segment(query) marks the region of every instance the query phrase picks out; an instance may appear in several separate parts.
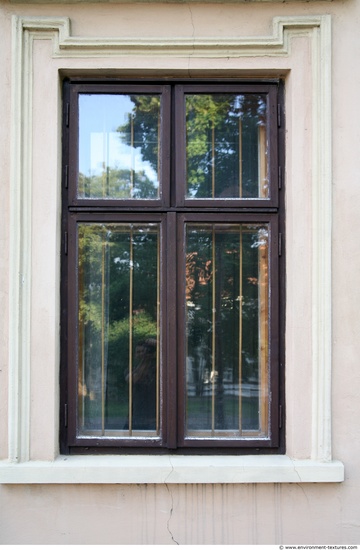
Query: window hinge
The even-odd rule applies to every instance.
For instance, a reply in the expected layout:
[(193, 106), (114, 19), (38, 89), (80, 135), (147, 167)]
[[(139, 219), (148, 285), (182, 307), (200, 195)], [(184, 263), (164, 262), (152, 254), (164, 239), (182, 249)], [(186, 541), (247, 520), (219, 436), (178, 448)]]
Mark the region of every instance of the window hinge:
[(68, 404), (66, 404), (68, 403), (64, 404), (64, 424), (66, 428), (68, 425)]
[(282, 168), (283, 167), (279, 166), (278, 171), (278, 188), (281, 189), (282, 187)]
[(65, 117), (65, 121), (66, 127), (69, 127), (70, 110), (70, 105), (71, 104), (67, 103), (66, 104), (65, 110), (66, 108)]
[(64, 236), (64, 252), (66, 256), (68, 253), (68, 233), (69, 232), (65, 231)]
[(283, 426), (283, 406), (281, 405), (279, 405), (279, 428), (280, 430)]
[(278, 253), (280, 257), (282, 254), (282, 233), (279, 233), (278, 236)]
[(277, 107), (277, 118), (278, 126), (280, 129), (281, 125), (281, 104), (278, 104)]
[(69, 170), (69, 166), (67, 165), (65, 165), (65, 188), (68, 189), (68, 182)]

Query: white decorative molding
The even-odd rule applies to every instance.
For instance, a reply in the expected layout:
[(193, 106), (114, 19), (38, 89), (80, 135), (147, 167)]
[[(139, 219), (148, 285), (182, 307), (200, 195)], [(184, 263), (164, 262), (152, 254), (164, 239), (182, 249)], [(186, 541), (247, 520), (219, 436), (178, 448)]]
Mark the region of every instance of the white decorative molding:
[(326, 16), (320, 28), (313, 28), (312, 54), (313, 86), (312, 94), (313, 122), (313, 130), (315, 137), (313, 141), (312, 184), (312, 288), (313, 295), (312, 308), (312, 412), (313, 421), (312, 442), (312, 458), (316, 460), (331, 460), (332, 455), (331, 434), (331, 378), (332, 356), (332, 299), (331, 295), (332, 265), (331, 255), (332, 249), (332, 132), (331, 99), (331, 18)]
[[(65, 17), (13, 17), (12, 59), (13, 77), (12, 86), (11, 201), (10, 330), (9, 380), (9, 461), (0, 466), (0, 472), (8, 472), (7, 480), (19, 466), (19, 479), (27, 479), (30, 464), (30, 356), (31, 239), (32, 151), (32, 110), (33, 41), (40, 39), (52, 40), (52, 58), (83, 58), (144, 57), (227, 58), (250, 57), (254, 58), (288, 56), (290, 52), (292, 37), (305, 36), (311, 41), (312, 69), (313, 142), (312, 169), (312, 241), (313, 245), (312, 300), (312, 461), (308, 462), (314, 472), (319, 470), (314, 463), (337, 471), (334, 481), (340, 481), (339, 464), (331, 462), (331, 190), (331, 20), (329, 15), (316, 16), (274, 17), (272, 35), (263, 37), (225, 38), (138, 38), (134, 39), (116, 38), (88, 38), (71, 36), (70, 20)], [(263, 466), (270, 463), (270, 457), (263, 457)], [(237, 457), (240, 469), (245, 457)], [(281, 461), (291, 461), (289, 457), (277, 457)], [(49, 471), (49, 466), (39, 466), (40, 470)], [(70, 459), (75, 468), (78, 462)], [(57, 461), (52, 471), (57, 471)], [(310, 480), (316, 481), (315, 473)], [(259, 478), (254, 474), (253, 481)], [(13, 466), (17, 462), (24, 464)]]
[[(272, 35), (255, 37), (216, 37), (212, 38), (190, 37), (135, 38), (79, 37), (71, 35), (70, 20), (66, 17), (28, 17), (14, 16), (14, 28), (17, 35), (18, 48), (24, 42), (27, 34), (31, 40), (36, 39), (53, 38), (53, 57), (68, 58), (84, 58), (137, 56), (146, 57), (195, 57), (199, 58), (214, 57), (219, 58), (243, 57), (284, 56), (288, 55), (291, 38), (300, 34), (312, 37), (315, 56), (320, 54), (326, 63), (331, 51), (331, 38), (329, 34), (330, 42), (323, 50), (325, 36), (324, 27), (330, 28), (331, 17), (326, 15), (319, 16), (300, 16), (274, 17)], [(318, 37), (312, 36), (314, 29), (320, 30)]]

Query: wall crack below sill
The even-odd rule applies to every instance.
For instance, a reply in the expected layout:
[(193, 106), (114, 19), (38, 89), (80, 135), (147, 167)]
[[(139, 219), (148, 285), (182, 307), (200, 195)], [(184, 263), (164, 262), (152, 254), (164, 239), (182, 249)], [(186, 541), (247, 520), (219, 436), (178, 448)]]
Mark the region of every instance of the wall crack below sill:
[(171, 466), (171, 470), (164, 480), (164, 483), (169, 494), (171, 500), (171, 504), (169, 516), (167, 522), (167, 529), (170, 535), (173, 542), (177, 545), (181, 544), (180, 543), (176, 541), (172, 532), (170, 528), (170, 523), (172, 518), (174, 506), (173, 495), (169, 485), (167, 482), (167, 480), (171, 475), (174, 471), (174, 467), (172, 463), (171, 459), (169, 456), (169, 461)]

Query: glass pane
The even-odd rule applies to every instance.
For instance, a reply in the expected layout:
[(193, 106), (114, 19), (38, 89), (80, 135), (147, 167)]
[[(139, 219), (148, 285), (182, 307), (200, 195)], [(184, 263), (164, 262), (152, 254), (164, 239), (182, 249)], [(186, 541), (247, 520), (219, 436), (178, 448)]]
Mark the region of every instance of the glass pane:
[(112, 435), (126, 436), (146, 434), (151, 436), (159, 434), (159, 233), (159, 225), (81, 223), (78, 228), (78, 277), (79, 309), (78, 406), (80, 435)]
[(155, 199), (159, 197), (160, 143), (160, 95), (84, 94), (79, 94), (79, 162), (78, 197), (94, 199)]
[(268, 435), (268, 322), (269, 310), (268, 257), (268, 226), (257, 224), (187, 224), (186, 235), (186, 336), (187, 340), (186, 387), (186, 436), (202, 437), (232, 437)]
[(240, 198), (249, 199), (269, 197), (267, 166), (266, 105), (266, 96), (262, 94), (189, 94), (185, 96), (186, 106), (186, 148), (187, 198), (218, 199)]

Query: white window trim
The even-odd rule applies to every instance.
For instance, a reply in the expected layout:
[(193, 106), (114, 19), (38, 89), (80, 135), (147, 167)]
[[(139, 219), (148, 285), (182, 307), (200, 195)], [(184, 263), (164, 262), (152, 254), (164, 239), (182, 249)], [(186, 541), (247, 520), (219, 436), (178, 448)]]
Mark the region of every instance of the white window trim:
[[(10, 213), (11, 217), (10, 316), (8, 459), (0, 463), (0, 483), (236, 483), (285, 482), (339, 482), (344, 480), (344, 468), (342, 463), (332, 459), (331, 444), (331, 158), (331, 17), (327, 15), (316, 16), (276, 17), (273, 21), (273, 32), (271, 36), (244, 38), (197, 38), (121, 39), (71, 37), (69, 18), (61, 17), (13, 17), (13, 55), (12, 118)], [(311, 93), (313, 113), (312, 210), (312, 424), (311, 460), (296, 460), (289, 456), (158, 456), (58, 457), (53, 462), (30, 461), (30, 323), (31, 273), (32, 111), (33, 41), (37, 39), (52, 39), (54, 58), (85, 58), (123, 56), (185, 57), (191, 55), (201, 57), (242, 57), (285, 56), (289, 54), (291, 39), (295, 36), (307, 36), (311, 43), (313, 89)]]

